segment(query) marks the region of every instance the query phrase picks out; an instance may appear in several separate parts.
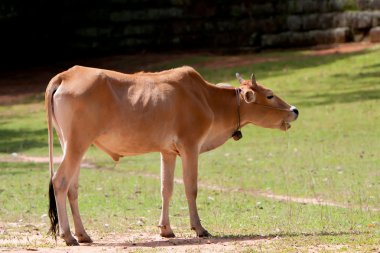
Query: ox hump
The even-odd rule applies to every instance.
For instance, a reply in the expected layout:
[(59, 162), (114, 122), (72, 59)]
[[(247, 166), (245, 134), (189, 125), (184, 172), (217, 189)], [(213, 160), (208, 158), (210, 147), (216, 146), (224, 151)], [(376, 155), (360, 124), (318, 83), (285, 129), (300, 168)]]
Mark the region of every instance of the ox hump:
[(219, 83), (215, 85), (222, 88), (234, 88), (231, 84), (227, 83)]

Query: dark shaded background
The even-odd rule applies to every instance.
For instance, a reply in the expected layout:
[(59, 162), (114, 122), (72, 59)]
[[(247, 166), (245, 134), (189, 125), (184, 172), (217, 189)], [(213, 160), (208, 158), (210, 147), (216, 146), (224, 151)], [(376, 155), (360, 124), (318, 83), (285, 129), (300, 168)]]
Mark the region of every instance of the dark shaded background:
[(380, 26), (380, 0), (270, 0), (266, 1), (232, 0), (212, 0), (208, 1), (188, 0), (86, 0), (79, 1), (71, 0), (54, 1), (47, 0), (0, 0), (0, 25), (1, 37), (0, 41), (1, 65), (2, 69), (53, 62), (62, 59), (118, 54), (127, 54), (145, 52), (164, 52), (202, 50), (225, 53), (231, 52), (259, 50), (263, 48), (284, 47), (295, 47), (362, 40), (373, 27)]

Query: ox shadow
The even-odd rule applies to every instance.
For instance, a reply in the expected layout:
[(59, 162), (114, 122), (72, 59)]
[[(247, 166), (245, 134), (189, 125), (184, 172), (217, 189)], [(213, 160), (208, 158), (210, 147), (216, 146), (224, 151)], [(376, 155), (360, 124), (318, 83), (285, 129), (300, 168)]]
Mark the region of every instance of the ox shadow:
[(188, 246), (195, 245), (204, 246), (208, 245), (238, 242), (256, 241), (278, 239), (290, 237), (306, 237), (341, 236), (348, 235), (369, 234), (365, 232), (361, 233), (350, 231), (344, 231), (340, 232), (328, 232), (306, 233), (283, 233), (263, 235), (236, 235), (214, 236), (206, 238), (176, 238), (166, 239), (164, 238), (160, 239), (150, 240), (139, 242), (108, 242), (106, 243), (96, 242), (88, 245), (98, 246), (111, 247), (136, 248), (160, 248), (181, 246), (187, 245)]

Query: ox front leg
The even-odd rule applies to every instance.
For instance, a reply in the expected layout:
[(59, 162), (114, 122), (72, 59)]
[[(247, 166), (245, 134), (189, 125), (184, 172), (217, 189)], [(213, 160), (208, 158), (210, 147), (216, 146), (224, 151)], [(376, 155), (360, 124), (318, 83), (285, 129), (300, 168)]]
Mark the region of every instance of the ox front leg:
[(170, 226), (169, 215), (169, 205), (170, 199), (172, 195), (173, 190), (174, 172), (175, 167), (176, 155), (171, 154), (161, 153), (161, 188), (162, 204), (162, 208), (160, 220), (159, 224), (160, 232), (160, 236), (168, 238), (175, 237), (175, 236)]
[(198, 166), (198, 152), (197, 151), (193, 152), (185, 152), (185, 154), (181, 154), (182, 158), (183, 172), (183, 179), (185, 187), (185, 191), (188, 203), (190, 217), (190, 221), (191, 229), (196, 231), (197, 237), (206, 237), (211, 236), (208, 231), (203, 228), (201, 224), (197, 209), (196, 201), (197, 195), (197, 188)]

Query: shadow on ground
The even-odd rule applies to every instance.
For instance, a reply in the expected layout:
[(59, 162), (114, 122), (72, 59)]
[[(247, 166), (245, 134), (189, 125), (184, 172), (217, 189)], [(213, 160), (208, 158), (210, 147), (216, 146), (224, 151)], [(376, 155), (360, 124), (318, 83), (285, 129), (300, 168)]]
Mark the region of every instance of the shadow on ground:
[[(22, 152), (32, 149), (37, 148), (47, 148), (47, 129), (45, 128), (35, 130), (25, 129), (26, 128), (20, 129), (2, 129), (0, 124), (0, 153), (8, 154)], [(54, 141), (54, 148), (60, 148), (60, 147), (57, 141)]]
[(372, 100), (380, 100), (380, 89), (362, 89), (364, 90), (349, 91), (351, 92), (328, 93), (328, 92), (310, 95), (306, 96), (297, 103), (297, 106), (299, 107), (308, 106), (306, 107), (315, 106), (325, 105), (338, 104), (351, 103), (360, 101), (362, 102)]
[(346, 232), (331, 232), (309, 233), (284, 233), (264, 235), (237, 235), (215, 236), (207, 238), (180, 238), (164, 239), (150, 240), (143, 242), (122, 242), (124, 243), (117, 242), (113, 242), (105, 243), (97, 242), (90, 244), (93, 246), (99, 246), (122, 247), (147, 247), (151, 248), (160, 247), (190, 246), (193, 245), (208, 245), (228, 243), (235, 242), (251, 242), (256, 241), (278, 239), (290, 237), (305, 237), (328, 236), (357, 235), (357, 232), (348, 231)]

